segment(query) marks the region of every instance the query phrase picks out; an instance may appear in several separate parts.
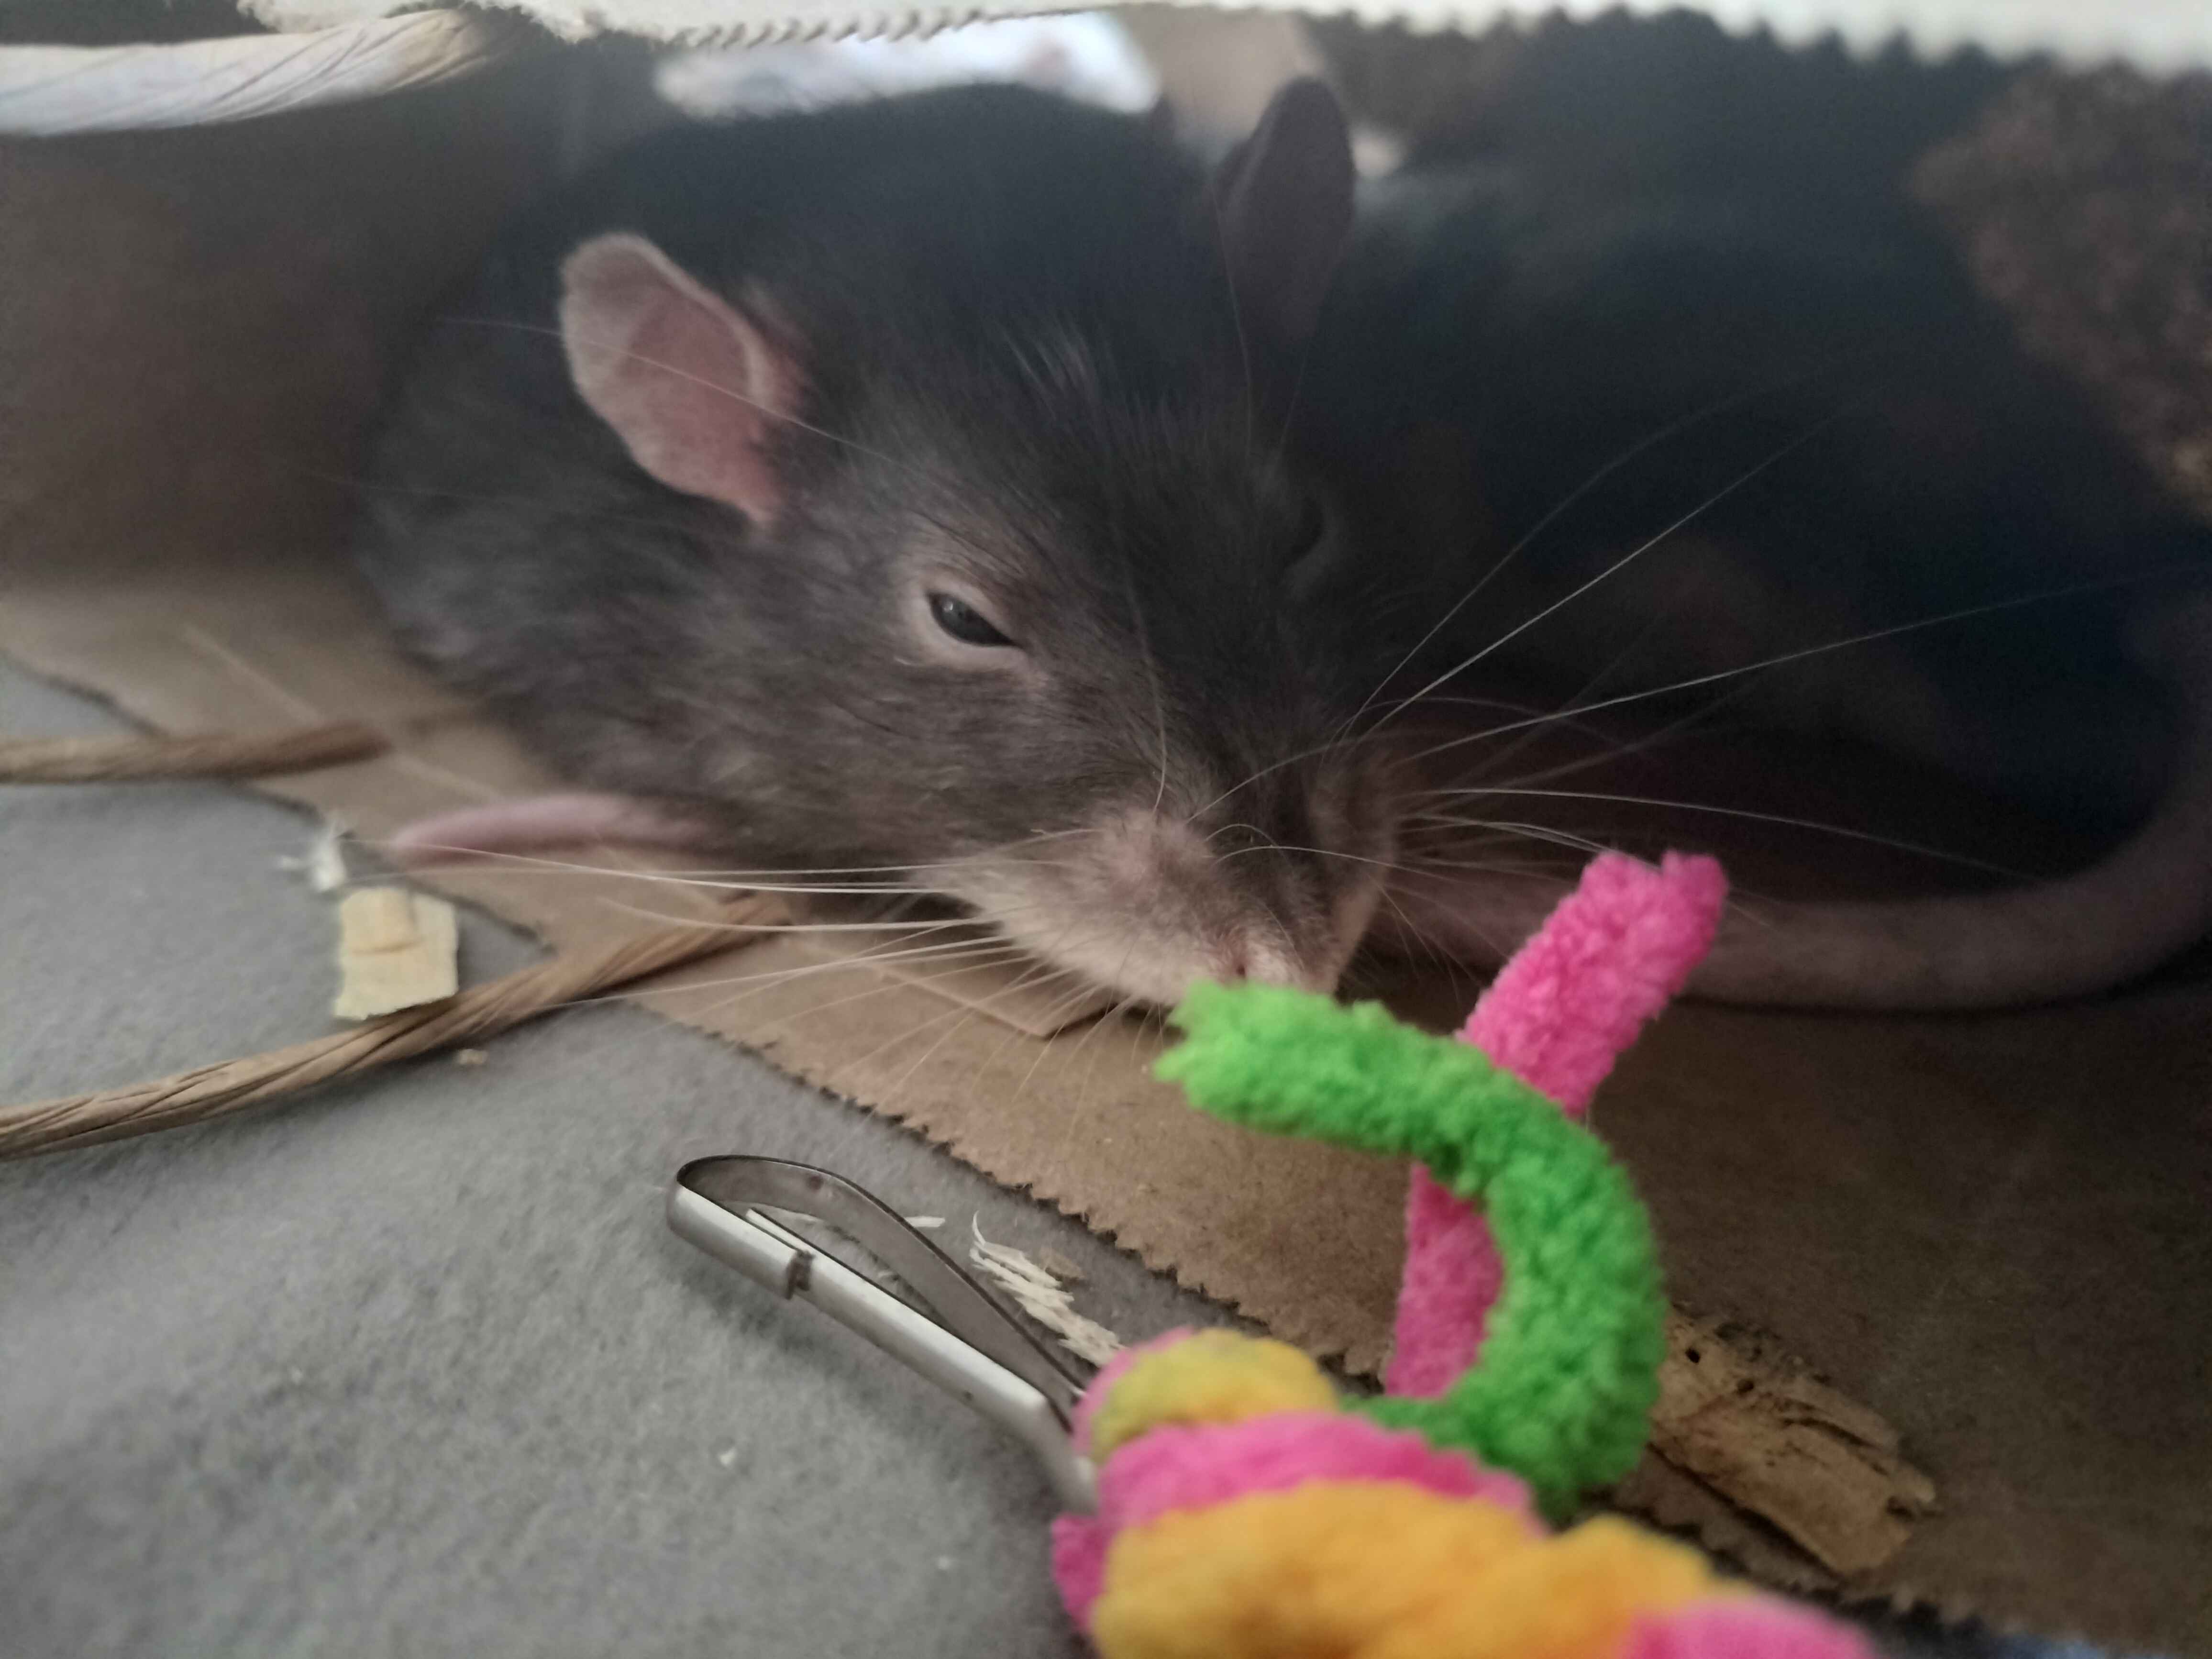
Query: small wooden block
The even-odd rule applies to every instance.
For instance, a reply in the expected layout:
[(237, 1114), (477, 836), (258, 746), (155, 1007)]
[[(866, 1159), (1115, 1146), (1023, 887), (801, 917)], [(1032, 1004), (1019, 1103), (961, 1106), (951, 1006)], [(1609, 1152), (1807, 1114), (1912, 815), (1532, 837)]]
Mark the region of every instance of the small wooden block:
[(443, 899), (397, 887), (358, 890), (342, 899), (338, 910), (341, 933), (338, 953), (341, 984), (332, 1012), (341, 1018), (364, 1019), (447, 999), (458, 993), (458, 919), (453, 907)]
[(1652, 1415), (1651, 1449), (1744, 1511), (1770, 1526), (1839, 1577), (1847, 1579), (1884, 1565), (1904, 1547), (1918, 1517), (1934, 1509), (1937, 1494), (1930, 1479), (1905, 1458), (1898, 1432), (1876, 1413), (1815, 1378), (1803, 1365), (1753, 1334), (1731, 1336), (1708, 1322), (1693, 1321), (1676, 1313), (1668, 1320), (1668, 1352), (1660, 1370), (1660, 1396)]

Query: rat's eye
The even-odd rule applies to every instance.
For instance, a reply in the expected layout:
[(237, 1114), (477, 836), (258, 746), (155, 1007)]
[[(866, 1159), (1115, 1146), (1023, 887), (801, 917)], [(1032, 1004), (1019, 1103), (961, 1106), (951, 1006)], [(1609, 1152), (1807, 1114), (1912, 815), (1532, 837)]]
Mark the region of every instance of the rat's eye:
[(1005, 647), (1015, 644), (974, 607), (952, 595), (934, 592), (928, 596), (929, 613), (940, 629), (949, 636), (971, 647)]

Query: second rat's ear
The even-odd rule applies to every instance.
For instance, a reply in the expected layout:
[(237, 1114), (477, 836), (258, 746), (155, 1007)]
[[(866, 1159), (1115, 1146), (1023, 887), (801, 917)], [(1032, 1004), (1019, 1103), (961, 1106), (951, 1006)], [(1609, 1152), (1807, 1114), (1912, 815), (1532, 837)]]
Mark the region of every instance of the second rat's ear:
[(773, 520), (783, 498), (772, 457), (773, 437), (793, 410), (799, 384), (796, 366), (759, 326), (684, 272), (649, 241), (629, 234), (611, 234), (583, 243), (562, 264), (560, 331), (572, 378), (586, 404), (613, 428), (641, 468), (675, 489), (724, 501), (759, 522)]
[(1321, 81), (1303, 77), (1278, 91), (1253, 134), (1233, 151), (1217, 173), (1209, 197), (1241, 311), (1289, 343), (1303, 341), (1312, 331), (1351, 231), (1356, 177), (1346, 121), (1334, 94)]

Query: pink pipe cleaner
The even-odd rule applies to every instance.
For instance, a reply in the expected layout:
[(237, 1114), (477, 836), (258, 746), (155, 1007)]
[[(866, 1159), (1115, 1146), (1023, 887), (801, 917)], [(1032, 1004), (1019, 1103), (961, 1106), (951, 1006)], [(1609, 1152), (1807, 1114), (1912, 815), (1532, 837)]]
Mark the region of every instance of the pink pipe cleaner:
[(1644, 1622), (1632, 1637), (1620, 1659), (1876, 1659), (1873, 1645), (1856, 1631), (1806, 1609), (1765, 1598), (1749, 1598), (1697, 1603), (1666, 1616)]
[[(1559, 1103), (1571, 1117), (1583, 1115), (1595, 1091), (1644, 1024), (1676, 995), (1712, 943), (1726, 896), (1725, 875), (1715, 860), (1669, 853), (1656, 867), (1620, 854), (1604, 854), (1588, 866), (1577, 887), (1500, 972), (1467, 1020), (1460, 1036), (1499, 1066)], [(1502, 1287), (1502, 1266), (1482, 1216), (1417, 1167), (1413, 1173), (1407, 1208), (1407, 1253), (1386, 1384), (1391, 1394), (1420, 1398), (1438, 1395), (1475, 1362), (1489, 1311)]]

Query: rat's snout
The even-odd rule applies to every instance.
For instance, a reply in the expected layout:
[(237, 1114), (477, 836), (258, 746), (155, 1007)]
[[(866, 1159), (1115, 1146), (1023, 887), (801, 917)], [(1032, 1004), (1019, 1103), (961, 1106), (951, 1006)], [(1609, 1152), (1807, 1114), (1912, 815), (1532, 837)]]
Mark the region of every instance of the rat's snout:
[(948, 885), (1012, 940), (1053, 966), (1151, 1004), (1172, 1006), (1198, 981), (1269, 983), (1326, 994), (1335, 989), (1375, 912), (1389, 848), (1340, 817), (1317, 819), (1301, 796), (1296, 816), (1273, 814), (1248, 797), (1180, 812), (1170, 804), (1120, 807), (1079, 831), (963, 861)]
[(1271, 936), (1269, 927), (1248, 926), (1234, 929), (1212, 952), (1212, 971), (1201, 975), (1227, 984), (1250, 982), (1291, 987), (1325, 994), (1334, 990), (1342, 970), (1342, 963), (1313, 958), (1290, 947), (1286, 942)]

